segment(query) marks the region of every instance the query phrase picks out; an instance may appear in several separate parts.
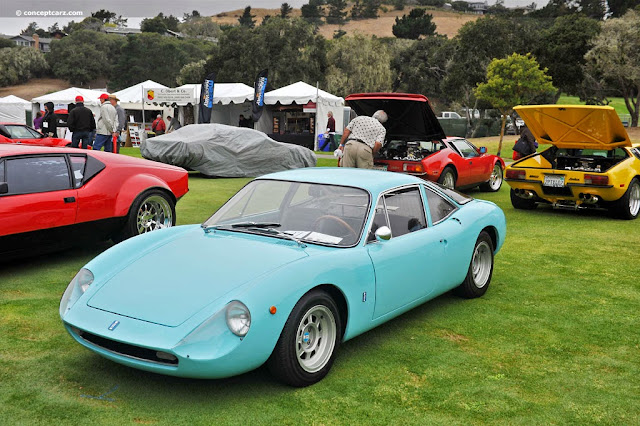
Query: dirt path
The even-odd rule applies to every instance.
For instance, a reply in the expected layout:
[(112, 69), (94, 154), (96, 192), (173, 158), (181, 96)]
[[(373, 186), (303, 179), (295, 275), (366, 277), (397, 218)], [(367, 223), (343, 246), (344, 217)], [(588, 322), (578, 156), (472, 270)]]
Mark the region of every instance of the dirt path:
[(29, 101), (33, 98), (65, 89), (72, 86), (68, 82), (59, 79), (45, 78), (39, 79), (31, 79), (28, 83), (14, 86), (0, 87), (0, 97), (4, 97), (10, 95), (14, 95)]

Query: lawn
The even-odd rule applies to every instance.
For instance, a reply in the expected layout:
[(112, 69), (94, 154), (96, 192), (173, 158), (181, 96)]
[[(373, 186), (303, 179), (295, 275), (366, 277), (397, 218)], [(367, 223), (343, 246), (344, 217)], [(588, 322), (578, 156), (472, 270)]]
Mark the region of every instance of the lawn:
[[(108, 243), (5, 265), (0, 271), (0, 424), (96, 424), (417, 424), (640, 424), (640, 335), (638, 331), (640, 221), (617, 221), (600, 212), (555, 211), (544, 207), (533, 211), (515, 211), (510, 204), (507, 185), (495, 194), (471, 191), (472, 196), (496, 202), (506, 213), (508, 224), (507, 241), (497, 256), (492, 284), (484, 298), (465, 300), (446, 294), (380, 327), (343, 344), (330, 374), (321, 382), (309, 388), (294, 389), (276, 383), (264, 368), (226, 380), (191, 380), (161, 376), (124, 367), (97, 356), (74, 342), (62, 327), (58, 312), (59, 300), (70, 279), (87, 261), (108, 247)], [(190, 191), (177, 205), (178, 224), (201, 222), (249, 179), (206, 179), (194, 174), (190, 176)]]

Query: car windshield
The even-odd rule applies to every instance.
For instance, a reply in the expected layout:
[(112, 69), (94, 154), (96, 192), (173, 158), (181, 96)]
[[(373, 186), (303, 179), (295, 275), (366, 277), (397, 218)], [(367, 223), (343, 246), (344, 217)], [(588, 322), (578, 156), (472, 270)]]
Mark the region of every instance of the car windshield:
[(203, 227), (262, 234), (278, 238), (295, 239), (308, 243), (345, 247), (354, 246), (360, 238), (369, 208), (370, 198), (369, 193), (359, 188), (320, 184), (273, 180), (256, 180), (251, 182), (241, 190), (204, 223)]

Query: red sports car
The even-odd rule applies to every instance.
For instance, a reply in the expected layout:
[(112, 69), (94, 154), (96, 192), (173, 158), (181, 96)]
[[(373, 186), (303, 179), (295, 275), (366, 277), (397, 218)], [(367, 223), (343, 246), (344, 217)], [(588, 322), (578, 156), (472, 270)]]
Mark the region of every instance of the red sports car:
[(117, 242), (126, 238), (158, 229), (173, 226), (176, 220), (175, 203), (188, 192), (188, 173), (183, 169), (175, 166), (109, 153), (69, 148), (53, 148), (6, 144), (0, 146), (0, 248), (0, 260), (64, 248), (110, 238)]
[(48, 137), (45, 136), (41, 133), (31, 127), (22, 124), (4, 123), (0, 123), (0, 143), (6, 143), (30, 145), (57, 147), (71, 146), (71, 141), (65, 139)]
[(504, 161), (498, 156), (487, 154), (485, 147), (477, 148), (464, 138), (446, 137), (426, 97), (418, 94), (388, 93), (364, 93), (350, 95), (344, 100), (359, 115), (371, 115), (377, 110), (383, 109), (389, 117), (384, 125), (387, 130), (385, 143), (374, 160), (374, 168), (415, 175), (425, 179), (440, 183), (449, 188), (469, 188), (477, 186), (489, 191), (499, 191), (503, 181)]

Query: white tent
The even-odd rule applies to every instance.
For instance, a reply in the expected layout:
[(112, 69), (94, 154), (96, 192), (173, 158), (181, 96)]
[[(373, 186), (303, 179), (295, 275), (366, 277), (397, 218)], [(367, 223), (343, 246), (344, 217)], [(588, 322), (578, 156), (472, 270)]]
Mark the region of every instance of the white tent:
[[(251, 115), (251, 103), (253, 96), (253, 88), (243, 83), (215, 83), (214, 87), (213, 106), (211, 119), (211, 123), (217, 123), (238, 126), (238, 119), (241, 114), (247, 117)], [(201, 88), (201, 84), (186, 84), (177, 88), (193, 88), (195, 91), (196, 99), (200, 100)], [(197, 104), (195, 107), (195, 116), (198, 116)]]
[[(84, 100), (84, 105), (90, 109), (94, 114), (97, 122), (99, 115), (99, 109), (100, 103), (99, 98), (101, 94), (106, 93), (103, 91), (95, 90), (73, 87), (31, 99), (32, 107), (32, 116), (35, 117), (38, 111), (44, 110), (44, 104), (48, 102), (53, 102), (55, 110), (64, 109), (68, 109), (68, 104), (75, 103), (76, 96), (82, 96)], [(58, 134), (61, 138), (65, 136), (65, 128), (58, 128)]]
[(13, 95), (11, 95), (0, 98), (0, 122), (27, 124), (31, 124), (26, 122), (26, 111), (31, 109), (31, 103), (23, 99)]
[[(344, 99), (310, 85), (301, 81), (284, 87), (265, 93), (264, 98), (265, 105), (275, 105), (278, 103), (282, 105), (289, 105), (294, 104), (301, 105), (305, 105), (311, 102), (316, 104), (315, 127), (314, 143), (317, 143), (317, 136), (325, 132), (328, 118), (327, 113), (332, 110), (336, 124), (336, 132), (341, 133), (344, 126), (343, 117)], [(256, 128), (267, 133), (271, 133), (273, 125), (272, 122), (273, 114), (266, 111), (264, 112)]]
[(114, 93), (119, 100), (122, 107), (126, 109), (142, 109), (143, 96), (146, 96), (146, 90), (157, 88), (168, 88), (166, 86), (151, 80), (147, 80)]

